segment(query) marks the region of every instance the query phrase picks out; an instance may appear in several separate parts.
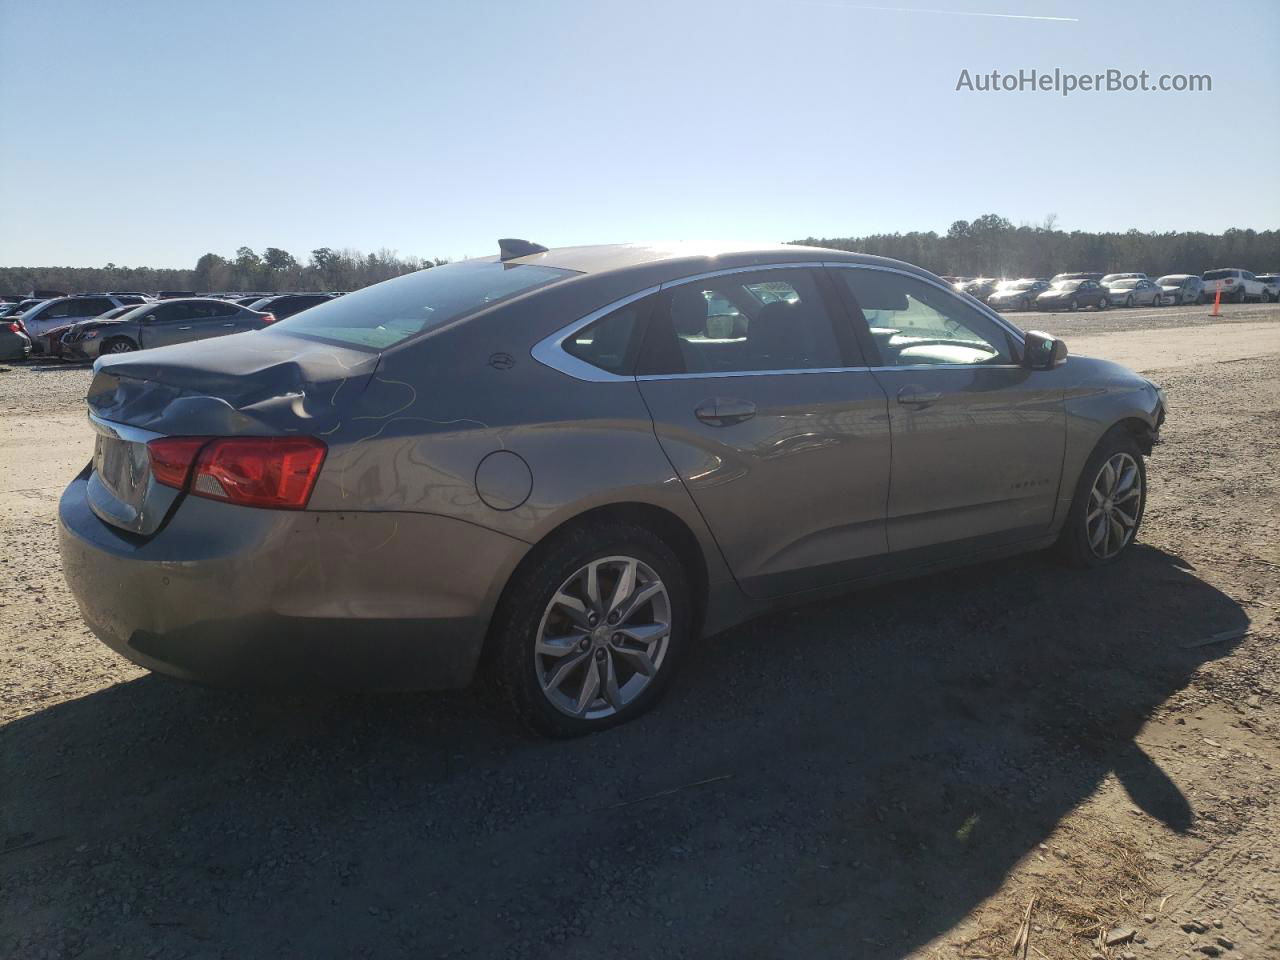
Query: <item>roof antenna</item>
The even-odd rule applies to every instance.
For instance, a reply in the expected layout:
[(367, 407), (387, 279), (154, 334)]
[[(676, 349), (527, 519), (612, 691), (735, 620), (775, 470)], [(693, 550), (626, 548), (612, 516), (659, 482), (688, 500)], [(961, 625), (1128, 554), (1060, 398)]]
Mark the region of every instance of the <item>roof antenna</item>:
[(547, 247), (521, 239), (505, 238), (498, 241), (502, 261), (548, 251)]

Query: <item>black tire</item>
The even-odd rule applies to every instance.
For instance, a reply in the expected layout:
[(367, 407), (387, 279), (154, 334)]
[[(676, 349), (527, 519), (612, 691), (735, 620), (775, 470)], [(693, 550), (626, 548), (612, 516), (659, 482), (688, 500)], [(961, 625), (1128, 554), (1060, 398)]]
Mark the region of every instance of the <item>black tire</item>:
[(1124, 305), (1126, 308), (1130, 308), (1134, 307), (1135, 303), (1133, 295), (1129, 295), (1125, 300)]
[(1099, 311), (1108, 309), (1110, 306), (1110, 302), (1108, 297), (1104, 296), (1099, 299), (1096, 308)]
[[(1070, 566), (1086, 569), (1107, 565), (1116, 561), (1131, 547), (1139, 534), (1145, 509), (1147, 482), (1143, 455), (1135, 439), (1123, 426), (1116, 426), (1104, 435), (1093, 451), (1077, 479), (1071, 507), (1065, 524), (1054, 549), (1059, 560)], [(1135, 523), (1127, 541), (1113, 556), (1101, 557), (1090, 547), (1087, 516), (1092, 488), (1104, 464), (1118, 454), (1127, 454), (1136, 462), (1140, 484), (1140, 491)]]
[[(538, 734), (556, 738), (577, 737), (627, 722), (648, 710), (659, 700), (669, 686), (692, 639), (692, 596), (686, 569), (672, 549), (652, 531), (628, 522), (608, 521), (596, 524), (571, 527), (540, 548), (535, 561), (522, 565), (507, 588), (494, 616), (488, 643), (488, 666), (495, 684), (519, 719)], [(543, 691), (539, 681), (535, 645), (544, 615), (553, 598), (571, 576), (593, 561), (617, 555), (634, 558), (654, 571), (665, 587), (670, 606), (670, 635), (664, 656), (655, 674), (633, 699), (609, 716), (593, 719), (571, 716), (557, 708)], [(591, 660), (586, 661), (583, 669), (595, 669)]]
[(1246, 291), (1243, 285), (1241, 285), (1236, 294), (1235, 302), (1239, 304), (1244, 304), (1246, 301)]
[(1069, 302), (1068, 309), (1073, 312), (1078, 310), (1079, 305), (1077, 299), (1073, 297)]
[(100, 355), (119, 353), (132, 352), (138, 349), (137, 345), (131, 340), (125, 337), (116, 337), (104, 341), (99, 351)]

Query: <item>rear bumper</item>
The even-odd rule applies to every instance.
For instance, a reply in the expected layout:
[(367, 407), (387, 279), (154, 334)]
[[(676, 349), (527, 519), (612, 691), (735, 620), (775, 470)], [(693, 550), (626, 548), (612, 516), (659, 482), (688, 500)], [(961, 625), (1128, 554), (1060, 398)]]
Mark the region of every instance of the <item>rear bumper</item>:
[(421, 514), (270, 511), (239, 507), (186, 496), (160, 531), (145, 541), (118, 533), (90, 511), (86, 495), (88, 469), (65, 490), (59, 508), (59, 533), (64, 572), (86, 623), (103, 642), (138, 665), (185, 679), (233, 686), (380, 690), (447, 689), (465, 686), (474, 674), (491, 614), (503, 586), (529, 545), (463, 521)]

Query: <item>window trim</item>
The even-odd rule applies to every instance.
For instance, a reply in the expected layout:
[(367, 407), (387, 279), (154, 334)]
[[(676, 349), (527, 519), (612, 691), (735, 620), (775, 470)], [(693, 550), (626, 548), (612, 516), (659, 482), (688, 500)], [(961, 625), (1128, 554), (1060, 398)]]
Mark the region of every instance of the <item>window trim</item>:
[[(1024, 334), (987, 305), (967, 294), (960, 293), (927, 275), (886, 265), (857, 263), (845, 261), (792, 261), (780, 263), (764, 263), (705, 272), (664, 281), (609, 303), (563, 327), (534, 344), (530, 351), (532, 358), (547, 367), (582, 381), (608, 383), (689, 379), (718, 379), (738, 377), (857, 372), (920, 371), (947, 369), (1022, 369), (1021, 363), (979, 365), (959, 363), (900, 365), (869, 365), (753, 371), (726, 371), (668, 374), (623, 375), (610, 373), (569, 354), (561, 345), (569, 337), (612, 312), (638, 300), (689, 283), (733, 274), (785, 269), (850, 269), (873, 270), (897, 274), (927, 283), (976, 310), (1005, 331), (1020, 351), (1025, 349)], [(865, 357), (867, 348), (857, 327), (859, 323), (865, 325), (865, 317), (853, 317), (843, 291), (837, 290), (844, 318), (852, 325), (855, 342)]]

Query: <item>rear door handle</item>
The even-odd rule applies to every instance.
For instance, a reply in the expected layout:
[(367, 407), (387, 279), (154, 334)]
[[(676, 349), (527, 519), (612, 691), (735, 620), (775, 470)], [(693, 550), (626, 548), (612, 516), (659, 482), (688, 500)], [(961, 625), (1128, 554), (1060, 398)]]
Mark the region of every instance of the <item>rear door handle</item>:
[(701, 403), (694, 411), (696, 417), (702, 422), (712, 426), (727, 426), (743, 422), (756, 416), (756, 405), (749, 401), (733, 398), (711, 398)]
[(929, 391), (916, 386), (904, 386), (897, 394), (898, 403), (909, 405), (925, 405), (933, 403), (941, 399), (942, 395), (940, 391)]
[(230, 328), (235, 326), (235, 324), (233, 323), (225, 323), (221, 326), (225, 328)]
[(176, 329), (184, 331), (190, 330), (193, 328), (190, 326), (181, 326)]

